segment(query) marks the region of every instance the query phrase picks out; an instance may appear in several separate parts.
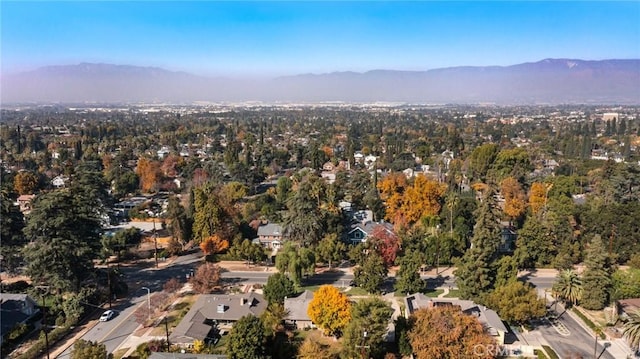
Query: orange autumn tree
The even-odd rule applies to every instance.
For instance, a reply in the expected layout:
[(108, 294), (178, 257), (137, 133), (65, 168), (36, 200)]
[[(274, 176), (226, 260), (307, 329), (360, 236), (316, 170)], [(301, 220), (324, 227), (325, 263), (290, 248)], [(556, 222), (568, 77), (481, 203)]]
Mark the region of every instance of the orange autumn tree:
[(216, 233), (214, 235), (207, 237), (200, 243), (200, 247), (205, 254), (206, 255), (216, 254), (225, 251), (229, 246), (229, 242), (226, 240), (221, 238)]
[(484, 349), (495, 348), (496, 343), (484, 330), (482, 325), (475, 316), (468, 315), (462, 312), (459, 306), (441, 306), (432, 308), (423, 308), (413, 313), (411, 317), (414, 323), (408, 335), (411, 348), (417, 359), (445, 358), (473, 358), (484, 359), (495, 358), (495, 350), (479, 350), (478, 348)]
[(501, 183), (501, 192), (505, 200), (504, 209), (505, 214), (513, 220), (524, 214), (526, 209), (526, 202), (525, 195), (519, 182), (514, 177), (506, 177)]
[(407, 223), (414, 224), (424, 217), (432, 217), (439, 214), (442, 204), (442, 197), (446, 192), (446, 185), (430, 179), (420, 173), (414, 180), (413, 184), (405, 190), (402, 200), (402, 205), (401, 210)]
[(142, 192), (151, 192), (157, 190), (157, 184), (159, 180), (159, 163), (150, 159), (142, 157), (138, 161), (136, 171), (140, 179), (140, 183)]
[(403, 173), (396, 172), (398, 173), (391, 173), (378, 182), (378, 188), (380, 192), (380, 197), (386, 206), (386, 210), (385, 219), (395, 224), (399, 220), (401, 219), (401, 209), (404, 192), (407, 186), (406, 178)]
[(324, 334), (339, 337), (351, 320), (351, 305), (348, 297), (343, 293), (339, 291), (336, 287), (329, 285), (323, 285), (315, 292), (313, 298), (309, 304), (307, 311), (308, 315), (315, 325), (322, 329)]

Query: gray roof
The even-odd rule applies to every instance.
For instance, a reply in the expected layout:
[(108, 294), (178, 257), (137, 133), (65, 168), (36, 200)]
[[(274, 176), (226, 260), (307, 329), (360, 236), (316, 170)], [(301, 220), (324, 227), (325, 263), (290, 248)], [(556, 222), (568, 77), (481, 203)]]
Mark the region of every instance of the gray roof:
[(267, 223), (269, 224), (259, 226), (258, 230), (257, 232), (258, 236), (282, 236), (283, 230), (282, 232), (282, 228), (279, 224), (271, 223)]
[(31, 307), (35, 308), (37, 303), (26, 294), (0, 293), (0, 336), (3, 336), (9, 332), (16, 325), (26, 321), (38, 311), (33, 312), (33, 314), (28, 314), (23, 310), (28, 302)]
[(292, 320), (311, 321), (307, 313), (307, 311), (309, 304), (313, 298), (314, 295), (312, 291), (305, 290), (302, 294), (297, 297), (291, 298), (285, 298), (284, 305), (285, 310), (289, 312), (286, 319)]
[(200, 296), (183, 319), (174, 330), (171, 336), (174, 340), (183, 343), (192, 341), (195, 339), (201, 340), (205, 338), (211, 329), (211, 325), (205, 323), (208, 321), (236, 321), (246, 315), (260, 316), (267, 306), (267, 303), (261, 295), (256, 293), (250, 293), (246, 294), (230, 295), (209, 294)]
[(410, 314), (421, 308), (425, 308), (450, 305), (455, 306), (459, 306), (464, 313), (471, 315), (476, 316), (481, 323), (486, 326), (489, 332), (498, 331), (506, 332), (508, 331), (504, 324), (496, 312), (491, 309), (485, 307), (477, 304), (469, 300), (464, 300), (444, 298), (430, 298), (421, 293), (417, 293), (406, 297), (405, 298), (405, 304), (407, 309), (407, 313)]

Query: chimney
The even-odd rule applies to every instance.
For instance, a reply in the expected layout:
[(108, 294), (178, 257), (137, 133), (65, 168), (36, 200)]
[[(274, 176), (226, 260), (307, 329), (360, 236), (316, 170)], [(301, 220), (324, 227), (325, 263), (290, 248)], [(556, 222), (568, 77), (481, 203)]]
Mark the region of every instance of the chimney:
[(240, 305), (243, 306), (244, 306), (244, 305), (246, 302), (246, 298), (242, 297), (240, 299)]
[(224, 313), (225, 311), (225, 305), (223, 304), (218, 304), (217, 307), (217, 313)]

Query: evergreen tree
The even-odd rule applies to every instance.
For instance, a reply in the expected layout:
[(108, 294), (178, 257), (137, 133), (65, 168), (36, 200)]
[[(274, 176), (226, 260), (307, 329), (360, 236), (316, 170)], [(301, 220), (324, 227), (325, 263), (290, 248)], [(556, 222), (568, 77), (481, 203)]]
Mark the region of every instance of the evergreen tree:
[(0, 248), (0, 254), (2, 258), (0, 265), (2, 270), (11, 273), (15, 273), (19, 267), (21, 262), (21, 249), (25, 243), (23, 233), (23, 229), (25, 225), (23, 216), (18, 207), (14, 205), (8, 194), (3, 189), (0, 193), (0, 238), (2, 242)]
[(62, 290), (78, 292), (82, 281), (90, 275), (93, 264), (92, 260), (96, 257), (101, 245), (99, 234), (101, 226), (101, 220), (92, 202), (85, 202), (86, 197), (67, 190), (46, 193), (35, 201), (25, 229), (25, 234), (30, 243), (24, 250), (24, 255), (28, 264), (27, 273), (35, 283), (46, 283)]
[(581, 304), (584, 308), (592, 310), (602, 310), (609, 302), (610, 294), (612, 286), (612, 269), (611, 258), (607, 255), (607, 251), (600, 235), (595, 235), (585, 253), (585, 270), (582, 277), (583, 287), (583, 292)]
[(355, 358), (360, 356), (364, 346), (370, 347), (367, 351), (370, 357), (378, 357), (383, 354), (384, 344), (384, 338), (386, 334), (389, 321), (393, 313), (393, 311), (389, 304), (383, 300), (378, 298), (370, 298), (356, 302), (351, 308), (351, 320), (344, 331), (342, 356), (349, 358)]
[(471, 241), (471, 246), (465, 253), (458, 263), (455, 273), (457, 286), (460, 290), (460, 294), (461, 298), (473, 300), (477, 302), (482, 302), (482, 297), (493, 289), (496, 281), (497, 273), (498, 248), (501, 242), (501, 230), (498, 213), (496, 207), (493, 195), (493, 191), (489, 189), (485, 193), (479, 206), (475, 213), (476, 223), (474, 227), (473, 234)]

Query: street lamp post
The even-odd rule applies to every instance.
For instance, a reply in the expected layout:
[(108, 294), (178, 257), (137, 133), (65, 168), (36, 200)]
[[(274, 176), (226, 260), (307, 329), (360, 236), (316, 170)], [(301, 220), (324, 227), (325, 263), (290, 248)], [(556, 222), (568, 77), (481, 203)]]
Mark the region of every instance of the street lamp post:
[(148, 319), (150, 319), (151, 315), (150, 298), (150, 289), (147, 287), (143, 287), (140, 289), (147, 290), (147, 295), (148, 313)]
[(356, 348), (360, 348), (361, 350), (362, 359), (365, 359), (366, 357), (366, 349), (368, 349), (371, 347), (368, 345), (366, 345), (366, 341), (368, 333), (366, 330), (364, 331), (363, 332), (363, 345), (356, 345)]

